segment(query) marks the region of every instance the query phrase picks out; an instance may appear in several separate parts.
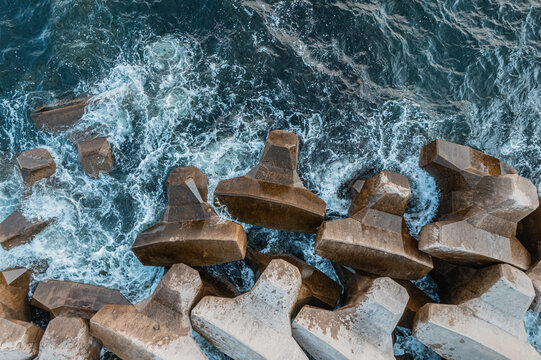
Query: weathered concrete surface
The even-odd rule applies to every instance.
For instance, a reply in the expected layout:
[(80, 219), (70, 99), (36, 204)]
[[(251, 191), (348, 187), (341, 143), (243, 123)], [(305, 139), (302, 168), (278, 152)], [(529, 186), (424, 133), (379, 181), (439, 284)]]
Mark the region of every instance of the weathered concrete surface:
[(13, 268), (1, 271), (0, 272), (0, 317), (24, 321), (30, 321), (30, 312), (28, 300), (28, 296), (30, 279), (30, 271), (24, 268)]
[(43, 148), (37, 148), (22, 152), (17, 158), (17, 166), (24, 183), (28, 187), (32, 187), (33, 184), (41, 179), (48, 178), (56, 172), (56, 164), (49, 151)]
[(270, 262), (274, 259), (282, 259), (294, 265), (299, 269), (302, 279), (302, 285), (297, 299), (295, 304), (293, 313), (296, 314), (305, 305), (310, 305), (318, 307), (333, 309), (336, 305), (342, 292), (342, 287), (318, 269), (295, 257), (289, 254), (279, 255), (271, 255), (260, 253), (248, 248), (247, 253), (246, 260), (248, 264), (254, 271), (256, 278), (262, 274)]
[(100, 173), (104, 173), (109, 174), (114, 166), (114, 162), (111, 145), (105, 136), (95, 139), (82, 141), (77, 144), (79, 161), (87, 176), (94, 178), (98, 177)]
[(202, 335), (224, 353), (235, 359), (251, 359), (286, 360), (308, 359), (294, 339), (291, 332), (290, 317), (302, 285), (302, 279), (298, 269), (293, 265), (281, 259), (271, 261), (251, 291), (233, 299), (229, 299), (214, 297), (204, 297), (192, 311), (191, 318), (194, 329)]
[(366, 181), (361, 191), (353, 201), (349, 211), (350, 218), (324, 222), (318, 231), (315, 242), (315, 249), (317, 254), (338, 263), (380, 276), (387, 276), (400, 279), (419, 279), (428, 273), (432, 268), (432, 261), (429, 255), (419, 251), (416, 240), (409, 235), (403, 216), (411, 192), (409, 188), (408, 180), (402, 175), (388, 171), (385, 171)]
[(443, 260), (433, 258), (434, 269), (428, 275), (434, 280), (438, 287), (438, 294), (442, 303), (450, 303), (453, 296), (458, 290), (466, 285), (475, 275), (477, 271), (476, 268), (460, 265), (452, 264)]
[(528, 276), (521, 271), (507, 264), (499, 264), (478, 270), (474, 277), (452, 296), (452, 305), (436, 304), (427, 304), (420, 309), (414, 321), (413, 335), (424, 344), (448, 360), (485, 359), (496, 360), (511, 359), (515, 360), (541, 359), (541, 355), (528, 343), (523, 318), (534, 296), (534, 289)]
[(292, 324), (294, 337), (301, 346), (317, 360), (384, 360), (394, 360), (392, 334), (406, 306), (408, 295), (405, 289), (390, 278), (378, 278), (373, 280), (363, 292), (358, 294), (352, 303), (334, 311), (325, 310), (305, 305)]
[(101, 350), (101, 346), (97, 340), (90, 335), (90, 331), (88, 323), (84, 320), (80, 318), (58, 317), (50, 321), (40, 343), (39, 350), (39, 354), (36, 360), (98, 360)]
[(541, 261), (537, 261), (527, 272), (528, 276), (532, 282), (535, 292), (535, 296), (530, 308), (536, 312), (541, 312)]
[(5, 360), (30, 360), (35, 358), (38, 353), (40, 341), (43, 335), (43, 330), (37, 326), (30, 323), (11, 319), (0, 318), (0, 359)]
[[(369, 287), (374, 285), (374, 281), (379, 277), (366, 273), (353, 270), (337, 264), (333, 264), (335, 271), (344, 287), (344, 306), (354, 305), (358, 300), (359, 296), (363, 296)], [(413, 326), (413, 319), (420, 308), (426, 304), (432, 302), (431, 298), (429, 297), (409, 280), (393, 279), (407, 291), (409, 297), (403, 313), (397, 325), (402, 327), (411, 329)]]
[(436, 140), (422, 147), (420, 156), (419, 165), (435, 178), (441, 193), (437, 219), (442, 219), (450, 214), (454, 215), (466, 211), (471, 204), (468, 200), (468, 191), (474, 188), (483, 177), (510, 174), (517, 174), (516, 170), (498, 159), (466, 146), (456, 144), (441, 140)]
[(232, 217), (240, 221), (260, 226), (287, 231), (305, 233), (314, 233), (323, 220), (325, 213), (325, 202), (305, 188), (297, 173), (298, 145), (298, 138), (294, 133), (278, 130), (274, 130), (269, 133), (259, 164), (244, 176), (220, 181), (215, 191), (215, 202), (226, 206)]
[(172, 360), (178, 359), (181, 354), (183, 359), (190, 360), (207, 359), (204, 354), (191, 336), (191, 327), (189, 315), (190, 310), (199, 298), (203, 295), (204, 287), (198, 272), (184, 264), (175, 264), (162, 279), (151, 298), (145, 300), (135, 305), (108, 305), (101, 309), (90, 321), (92, 335), (99, 339), (103, 345), (118, 356), (125, 360), (155, 359)]
[(117, 290), (110, 289), (103, 287), (72, 282), (64, 281), (49, 280), (38, 283), (31, 300), (32, 305), (50, 312), (52, 316), (56, 317), (60, 316), (73, 317), (79, 317), (85, 319), (89, 319), (104, 306), (110, 304), (118, 304), (125, 305), (129, 304), (125, 297)]
[[(532, 257), (532, 263), (536, 262), (540, 259), (541, 251), (541, 205), (533, 212), (520, 221), (517, 225), (517, 235), (516, 235), (518, 239), (530, 253)], [(541, 197), (539, 200), (541, 204)]]
[(515, 237), (517, 222), (535, 210), (539, 205), (536, 188), (530, 181), (515, 174), (510, 175), (490, 176), (483, 177), (471, 191), (471, 205), (463, 216), (456, 219), (439, 221), (425, 226), (421, 231), (419, 237), (419, 248), (435, 257), (454, 263), (472, 266), (484, 266), (502, 262), (511, 264), (526, 271), (530, 265), (530, 255), (524, 246)]
[(43, 221), (35, 219), (28, 219), (19, 211), (15, 211), (7, 217), (0, 225), (0, 243), (5, 250), (7, 250), (24, 244), (29, 242), (48, 225), (53, 221), (52, 219)]
[(39, 131), (56, 133), (71, 128), (84, 114), (85, 108), (89, 103), (90, 97), (81, 97), (76, 99), (49, 106), (42, 106), (35, 109), (31, 114), (31, 118), (34, 122)]
[(240, 260), (245, 257), (247, 242), (246, 236), (242, 225), (219, 217), (211, 206), (206, 202), (208, 181), (206, 175), (193, 166), (175, 168), (169, 176), (167, 182), (167, 189), (169, 206), (161, 222), (139, 234), (132, 247), (132, 251), (144, 265), (155, 266), (168, 266), (178, 263), (184, 263), (191, 266), (200, 266), (211, 265)]

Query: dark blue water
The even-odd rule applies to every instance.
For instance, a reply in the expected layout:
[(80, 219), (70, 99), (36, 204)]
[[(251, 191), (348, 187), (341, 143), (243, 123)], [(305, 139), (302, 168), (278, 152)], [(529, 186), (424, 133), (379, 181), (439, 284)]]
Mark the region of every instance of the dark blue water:
[[(344, 216), (348, 205), (346, 184), (357, 176), (370, 176), (384, 169), (398, 171), (409, 177), (413, 192), (406, 220), (413, 235), (432, 218), (438, 202), (434, 181), (416, 165), (421, 145), (437, 138), (470, 145), (506, 161), (541, 188), (541, 3), (537, 1), (320, 1), (191, 1), (45, 0), (0, 0), (0, 218), (4, 218), (18, 205), (22, 186), (14, 170), (15, 157), (22, 151), (39, 146), (48, 147), (59, 165), (51, 186), (39, 185), (21, 205), (26, 213), (43, 217), (55, 216), (58, 220), (29, 244), (7, 252), (0, 249), (0, 263), (3, 267), (47, 261), (50, 267), (37, 280), (53, 278), (86, 282), (118, 288), (134, 302), (150, 294), (164, 270), (141, 266), (129, 249), (137, 233), (160, 218), (165, 208), (164, 181), (169, 171), (176, 166), (195, 164), (210, 177), (211, 194), (219, 180), (243, 174), (256, 163), (268, 131), (277, 128), (293, 131), (300, 137), (299, 173), (307, 187), (327, 201), (329, 217)], [(86, 177), (78, 164), (76, 148), (63, 135), (53, 136), (37, 132), (28, 114), (36, 105), (85, 93), (102, 99), (83, 117), (114, 144), (117, 165), (111, 176), (93, 180)], [(333, 275), (328, 263), (312, 253), (313, 237), (246, 226), (251, 245), (261, 250), (287, 250)], [(213, 268), (216, 273), (230, 277), (241, 288), (246, 290), (254, 283), (251, 272), (240, 262)], [(400, 355), (405, 349), (421, 359), (437, 358), (401, 331), (395, 350)], [(530, 340), (541, 352), (541, 321), (536, 313), (528, 313), (526, 320)]]

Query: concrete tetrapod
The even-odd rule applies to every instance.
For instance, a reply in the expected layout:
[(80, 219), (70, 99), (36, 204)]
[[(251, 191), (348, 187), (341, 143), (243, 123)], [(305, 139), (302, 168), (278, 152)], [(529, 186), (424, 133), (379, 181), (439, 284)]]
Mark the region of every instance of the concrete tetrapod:
[(242, 225), (219, 217), (211, 206), (207, 203), (208, 181), (207, 176), (195, 167), (191, 166), (175, 168), (170, 174), (167, 180), (167, 189), (169, 206), (161, 222), (139, 234), (132, 247), (132, 251), (145, 266), (169, 266), (181, 262), (191, 266), (202, 266), (219, 264), (243, 259), (246, 253), (247, 239)]
[(77, 121), (81, 119), (85, 112), (85, 108), (89, 103), (90, 97), (81, 97), (69, 101), (61, 102), (57, 104), (49, 106), (42, 106), (35, 109), (31, 114), (31, 118), (34, 122), (38, 130), (48, 132), (56, 133), (71, 128)]
[[(377, 276), (353, 270), (337, 264), (333, 264), (335, 271), (341, 282), (344, 287), (344, 306), (354, 305), (360, 294), (363, 294), (373, 283)], [(432, 302), (432, 299), (422, 291), (409, 280), (400, 280), (393, 279), (407, 291), (408, 295), (408, 300), (406, 306), (397, 326), (411, 329), (413, 325), (413, 320), (418, 310), (425, 304)]]
[(56, 164), (49, 151), (43, 148), (37, 148), (22, 152), (17, 158), (17, 166), (20, 174), (26, 187), (30, 188), (36, 182), (42, 179), (51, 177), (56, 171)]
[(39, 282), (33, 294), (31, 301), (32, 305), (50, 312), (52, 317), (62, 316), (75, 317), (80, 317), (84, 319), (89, 319), (104, 306), (108, 304), (130, 304), (127, 300), (119, 291), (103, 287), (73, 282), (51, 280)]
[(95, 139), (82, 141), (77, 144), (79, 161), (83, 169), (87, 175), (92, 178), (97, 178), (100, 173), (110, 173), (114, 165), (114, 161), (111, 146), (106, 137), (100, 137)]
[(334, 311), (330, 311), (308, 306), (303, 308), (293, 322), (293, 336), (301, 346), (317, 360), (394, 360), (392, 334), (406, 306), (408, 295), (405, 289), (390, 278), (375, 278), (364, 292), (358, 293), (356, 299), (349, 305)]
[[(536, 209), (536, 210), (520, 221), (517, 225), (517, 237), (519, 241), (523, 244), (530, 253), (532, 257), (532, 262), (536, 262), (539, 260), (541, 253), (541, 206)], [(541, 197), (539, 200), (541, 204)]]
[(184, 264), (175, 264), (164, 276), (151, 297), (135, 305), (108, 305), (104, 307), (90, 320), (91, 334), (98, 339), (108, 349), (124, 360), (175, 360), (181, 358), (185, 360), (202, 360), (207, 358), (192, 337), (192, 329), (189, 316), (190, 310), (197, 301), (203, 294), (204, 288), (203, 283), (197, 271)]
[(434, 176), (442, 194), (436, 222), (425, 226), (419, 236), (419, 249), (443, 260), (453, 263), (478, 267), (501, 263), (508, 263), (524, 270), (528, 269), (531, 261), (529, 253), (516, 237), (517, 223), (537, 208), (539, 204), (536, 188), (529, 180), (519, 176), (516, 170), (497, 159), (465, 146), (438, 140), (424, 146), (421, 151), (420, 166)]
[(534, 297), (534, 289), (528, 276), (514, 267), (507, 264), (498, 264), (478, 270), (469, 282), (453, 294), (452, 305), (438, 304), (427, 304), (419, 310), (414, 321), (413, 336), (447, 360), (467, 360), (471, 359), (488, 360), (539, 360), (541, 357), (528, 342), (523, 320), (524, 316)]
[(290, 317), (301, 287), (302, 281), (299, 271), (295, 266), (281, 259), (276, 259), (271, 261), (251, 291), (233, 299), (229, 299), (214, 297), (204, 297), (192, 311), (191, 318), (195, 330), (202, 335), (222, 352), (235, 359), (256, 360), (307, 360), (306, 356), (292, 337)]
[(259, 163), (244, 176), (220, 181), (215, 191), (215, 202), (226, 206), (232, 217), (246, 223), (285, 231), (305, 233), (314, 233), (323, 220), (325, 213), (325, 202), (304, 187), (297, 173), (298, 149), (298, 139), (296, 135), (290, 132), (279, 130), (273, 130), (269, 134)]
[(0, 317), (10, 319), (25, 321), (30, 321), (30, 310), (28, 300), (28, 296), (30, 280), (30, 271), (24, 268), (14, 268), (0, 271)]
[(334, 262), (380, 276), (402, 279), (418, 279), (426, 275), (432, 268), (432, 261), (429, 255), (419, 251), (416, 240), (409, 234), (403, 217), (411, 192), (407, 178), (397, 173), (389, 171), (384, 171), (365, 182), (361, 191), (352, 201), (349, 212), (350, 218), (324, 222), (318, 231), (315, 242), (315, 250), (317, 254)]
[(40, 343), (39, 354), (36, 360), (98, 360), (100, 355), (101, 346), (97, 340), (90, 335), (90, 331), (88, 323), (80, 318), (58, 317), (50, 321)]
[(38, 353), (40, 341), (43, 335), (44, 331), (36, 325), (26, 322), (10, 319), (0, 318), (0, 359), (5, 360), (30, 360), (35, 358)]
[(535, 291), (535, 296), (533, 301), (530, 307), (533, 311), (537, 312), (541, 312), (541, 260), (538, 260), (527, 272), (527, 274), (531, 280)]
[(47, 220), (31, 219), (28, 218), (19, 211), (15, 211), (0, 223), (0, 245), (6, 250), (28, 243), (39, 233), (53, 221), (52, 219)]
[(318, 269), (310, 265), (294, 256), (288, 254), (278, 255), (272, 255), (260, 253), (248, 248), (246, 259), (247, 264), (252, 268), (257, 278), (262, 273), (273, 259), (282, 259), (294, 265), (299, 269), (302, 279), (302, 286), (295, 304), (293, 313), (296, 314), (305, 305), (311, 305), (319, 307), (333, 309), (336, 305), (342, 292), (342, 287)]

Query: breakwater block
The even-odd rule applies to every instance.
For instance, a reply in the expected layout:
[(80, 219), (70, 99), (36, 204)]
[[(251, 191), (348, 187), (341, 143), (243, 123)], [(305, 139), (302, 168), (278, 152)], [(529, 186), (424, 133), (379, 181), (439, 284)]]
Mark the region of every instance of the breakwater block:
[[(344, 306), (354, 305), (360, 296), (363, 296), (364, 292), (372, 285), (377, 276), (347, 268), (343, 266), (332, 263), (336, 273), (344, 287)], [(393, 279), (407, 291), (409, 297), (403, 313), (397, 325), (402, 327), (411, 329), (413, 325), (413, 320), (416, 314), (421, 307), (426, 304), (432, 302), (432, 299), (429, 297), (409, 280)]]
[(56, 164), (49, 151), (43, 148), (36, 148), (38, 149), (33, 149), (22, 152), (17, 158), (17, 163), (18, 169), (25, 185), (30, 188), (36, 182), (42, 179), (51, 177), (56, 171)]
[(248, 248), (246, 259), (247, 264), (253, 269), (257, 278), (264, 272), (271, 261), (275, 259), (282, 259), (297, 267), (299, 269), (302, 279), (302, 285), (297, 299), (295, 303), (293, 314), (296, 314), (305, 305), (310, 305), (325, 308), (333, 309), (336, 305), (342, 292), (342, 287), (318, 269), (310, 265), (294, 256), (288, 254), (278, 255), (272, 255), (260, 253)]
[(192, 337), (192, 329), (189, 316), (191, 309), (200, 298), (205, 295), (205, 287), (197, 271), (184, 264), (176, 264), (164, 275), (152, 296), (135, 305), (108, 305), (104, 307), (90, 320), (91, 332), (106, 348), (125, 360), (152, 359), (174, 360), (180, 358), (190, 360), (208, 359)]
[(57, 104), (37, 107), (30, 115), (38, 130), (46, 132), (55, 133), (67, 130), (72, 127), (75, 123), (81, 119), (85, 112), (85, 108), (89, 104), (90, 98), (85, 96), (68, 101), (61, 102)]
[(341, 359), (360, 360), (383, 359), (394, 360), (392, 334), (406, 306), (408, 299), (408, 295), (405, 289), (393, 280), (386, 278), (375, 278), (367, 285), (366, 290), (359, 294), (353, 302), (335, 311), (324, 310), (309, 306), (305, 306), (296, 317), (292, 325), (294, 338), (309, 353), (317, 359), (326, 360)]
[(144, 265), (157, 266), (168, 266), (181, 262), (191, 266), (198, 266), (211, 265), (240, 260), (245, 257), (247, 242), (246, 235), (241, 225), (218, 216), (212, 207), (207, 202), (207, 193), (208, 179), (200, 170), (192, 166), (175, 168), (170, 174), (167, 180), (167, 190), (169, 206), (162, 221), (139, 234), (132, 247), (132, 251)]
[(325, 202), (314, 194), (305, 188), (297, 173), (298, 145), (298, 138), (294, 133), (278, 130), (273, 130), (269, 134), (259, 163), (244, 176), (220, 181), (215, 191), (215, 203), (226, 206), (232, 217), (242, 222), (285, 231), (304, 233), (314, 233), (323, 220), (325, 213)]
[(452, 263), (478, 267), (501, 263), (508, 263), (524, 270), (529, 269), (531, 260), (529, 252), (516, 238), (517, 223), (536, 209), (539, 205), (537, 190), (531, 181), (518, 175), (515, 170), (496, 159), (477, 151), (460, 145), (444, 142), (438, 140), (425, 146), (421, 152), (420, 165), (435, 177), (442, 193), (442, 198), (439, 213), (439, 221), (424, 226), (419, 235), (419, 249), (433, 256)]
[(30, 282), (30, 271), (24, 268), (13, 268), (0, 271), (0, 317), (24, 321), (30, 321), (30, 311), (28, 299), (29, 286)]
[(528, 343), (523, 318), (531, 303), (534, 296), (534, 291), (531, 281), (525, 273), (507, 264), (499, 264), (478, 270), (471, 280), (453, 294), (450, 304), (428, 304), (422, 307), (417, 314), (414, 321), (413, 335), (424, 344), (446, 359), (492, 359), (496, 360), (511, 359), (539, 359), (541, 355)]
[(291, 331), (290, 318), (302, 285), (302, 280), (299, 270), (293, 265), (281, 259), (276, 259), (271, 261), (256, 283), (252, 290), (233, 299), (217, 297), (204, 297), (191, 312), (192, 324), (195, 330), (202, 335), (221, 351), (235, 359), (276, 359), (307, 360), (306, 356), (293, 338)]
[(418, 279), (426, 275), (433, 267), (431, 257), (427, 254), (419, 251), (416, 240), (409, 234), (403, 217), (411, 192), (407, 178), (397, 173), (384, 171), (365, 182), (361, 191), (352, 201), (349, 211), (349, 218), (324, 222), (318, 231), (315, 242), (315, 250), (317, 254), (338, 263), (376, 275), (400, 279)]
[(10, 319), (0, 318), (0, 358), (5, 359), (34, 359), (38, 355), (40, 342), (44, 332), (41, 328), (31, 323), (18, 320)]
[(77, 144), (79, 161), (83, 169), (88, 176), (92, 178), (97, 178), (100, 173), (104, 173), (109, 174), (114, 166), (114, 162), (111, 145), (105, 136), (95, 139), (82, 141)]
[(51, 280), (39, 282), (32, 297), (31, 304), (37, 307), (50, 312), (52, 317), (64, 316), (71, 317), (79, 317), (85, 319), (89, 319), (104, 306), (108, 304), (129, 304), (126, 298), (117, 290), (109, 289), (104, 287), (72, 282), (66, 281)]
[(28, 243), (47, 226), (54, 220), (51, 219), (47, 220), (31, 219), (26, 217), (19, 211), (15, 211), (7, 217), (0, 225), (0, 243), (5, 250), (7, 250)]
[(90, 335), (90, 329), (87, 321), (80, 318), (68, 317), (57, 317), (50, 321), (41, 340), (37, 360), (98, 360), (102, 346), (97, 340)]

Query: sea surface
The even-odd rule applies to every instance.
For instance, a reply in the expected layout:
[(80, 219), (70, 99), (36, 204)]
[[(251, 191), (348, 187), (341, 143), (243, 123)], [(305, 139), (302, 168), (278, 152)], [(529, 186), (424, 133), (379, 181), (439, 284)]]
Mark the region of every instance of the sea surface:
[[(541, 7), (540, 1), (467, 0), (277, 1), (205, 0), (0, 0), (0, 221), (19, 206), (28, 215), (44, 218), (56, 217), (56, 221), (30, 243), (7, 252), (0, 248), (0, 267), (32, 265), (43, 269), (35, 280), (62, 279), (101, 285), (121, 290), (132, 302), (149, 296), (163, 274), (163, 268), (142, 266), (129, 249), (138, 233), (160, 219), (166, 207), (165, 180), (171, 168), (194, 164), (210, 177), (210, 197), (219, 180), (244, 174), (257, 163), (269, 129), (284, 129), (296, 133), (300, 139), (299, 174), (306, 186), (326, 201), (328, 218), (345, 217), (349, 203), (346, 186), (357, 177), (369, 177), (387, 168), (408, 176), (413, 192), (405, 219), (413, 236), (433, 218), (439, 199), (434, 180), (417, 166), (421, 145), (438, 138), (471, 146), (504, 160), (541, 189)], [(78, 163), (76, 147), (68, 140), (69, 132), (52, 136), (37, 131), (29, 115), (36, 106), (89, 93), (101, 101), (88, 108), (80, 126), (92, 126), (113, 143), (116, 166), (110, 176), (88, 179)], [(266, 252), (286, 251), (302, 258), (334, 277), (330, 264), (313, 252), (314, 236), (287, 233), (246, 225), (250, 245)], [(37, 147), (47, 147), (57, 162), (57, 172), (48, 183), (38, 182), (31, 196), (21, 200), (22, 185), (14, 166), (18, 153)], [(410, 353), (417, 359), (440, 359), (403, 329), (396, 330), (395, 355)], [(248, 290), (254, 283), (253, 273), (241, 262), (211, 267), (210, 271), (229, 278), (242, 290)], [(541, 352), (541, 318), (530, 311), (525, 319), (530, 342)], [(226, 359), (200, 338), (210, 359)], [(433, 285), (426, 279), (417, 284), (434, 295)], [(104, 350), (102, 358), (115, 358)]]

